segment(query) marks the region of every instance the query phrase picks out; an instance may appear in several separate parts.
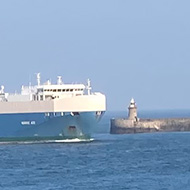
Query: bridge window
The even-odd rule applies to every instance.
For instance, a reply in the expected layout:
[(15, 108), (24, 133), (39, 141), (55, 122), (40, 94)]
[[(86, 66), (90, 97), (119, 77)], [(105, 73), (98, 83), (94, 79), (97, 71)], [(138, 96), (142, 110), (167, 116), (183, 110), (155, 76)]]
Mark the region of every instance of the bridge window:
[(43, 89), (38, 89), (38, 92), (43, 92)]

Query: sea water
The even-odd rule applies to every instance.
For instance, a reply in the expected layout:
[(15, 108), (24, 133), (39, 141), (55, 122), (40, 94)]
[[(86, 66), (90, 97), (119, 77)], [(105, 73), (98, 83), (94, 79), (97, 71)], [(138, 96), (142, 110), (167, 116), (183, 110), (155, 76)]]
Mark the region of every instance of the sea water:
[[(190, 190), (190, 132), (138, 134), (114, 135), (109, 135), (109, 119), (113, 117), (125, 117), (125, 113), (115, 113), (107, 113), (99, 124), (98, 129), (93, 137), (94, 140), (89, 142), (64, 142), (22, 143), (0, 144), (0, 189), (5, 190), (23, 190), (38, 189), (53, 190), (66, 189), (70, 190), (99, 189), (112, 190), (112, 189), (149, 190)], [(171, 113), (165, 113), (165, 116), (173, 117), (184, 116), (188, 116), (189, 112), (187, 111), (182, 114), (182, 112)], [(156, 112), (155, 117), (164, 114)], [(146, 117), (146, 112), (142, 113)]]

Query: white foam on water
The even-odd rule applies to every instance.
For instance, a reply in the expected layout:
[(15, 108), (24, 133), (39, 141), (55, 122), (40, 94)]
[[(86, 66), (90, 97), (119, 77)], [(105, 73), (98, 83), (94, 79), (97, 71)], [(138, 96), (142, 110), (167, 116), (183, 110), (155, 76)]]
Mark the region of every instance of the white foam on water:
[(54, 140), (54, 142), (59, 143), (72, 143), (85, 142), (91, 142), (95, 140), (93, 138), (89, 139), (80, 139), (76, 138), (74, 139), (70, 139), (58, 140)]
[(12, 141), (8, 142), (10, 141), (6, 141), (4, 142), (0, 142), (0, 146), (2, 143), (2, 145), (6, 144), (4, 145), (9, 144), (32, 144), (43, 143), (40, 141)]
[(93, 138), (89, 139), (82, 139), (74, 138), (76, 139), (71, 139), (55, 140), (44, 140), (28, 141), (13, 141), (7, 142), (9, 141), (5, 142), (0, 142), (0, 145), (3, 144), (1, 145), (6, 144), (36, 144), (51, 143), (74, 143), (87, 142), (91, 142), (95, 140)]

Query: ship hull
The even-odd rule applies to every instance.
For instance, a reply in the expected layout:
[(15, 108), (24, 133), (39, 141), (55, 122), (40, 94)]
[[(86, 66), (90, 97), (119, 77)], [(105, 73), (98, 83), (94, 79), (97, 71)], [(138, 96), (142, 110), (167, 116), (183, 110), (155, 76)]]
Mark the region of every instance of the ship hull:
[(24, 140), (29, 140), (36, 139), (34, 140), (49, 139), (57, 139), (80, 138), (90, 138), (93, 131), (97, 125), (97, 123), (100, 119), (103, 113), (103, 112), (54, 112), (50, 113), (30, 113), (8, 114), (0, 114), (0, 141), (9, 140), (17, 140), (15, 139)]

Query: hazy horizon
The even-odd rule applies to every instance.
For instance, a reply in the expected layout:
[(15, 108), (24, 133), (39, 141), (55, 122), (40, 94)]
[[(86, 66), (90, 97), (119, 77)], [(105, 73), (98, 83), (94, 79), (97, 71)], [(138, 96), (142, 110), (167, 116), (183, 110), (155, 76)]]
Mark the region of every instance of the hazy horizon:
[(137, 0), (134, 1), (122, 0), (117, 1), (113, 0), (93, 1), (83, 0), (79, 1), (75, 0), (68, 1), (56, 0), (58, 1), (44, 0), (37, 1), (21, 0), (9, 0), (0, 2), (0, 63), (1, 68), (0, 85), (5, 85), (5, 91), (11, 91), (20, 90), (22, 84), (26, 85), (31, 81), (34, 85), (36, 72), (41, 72), (42, 80), (44, 81), (50, 78), (56, 82), (56, 76), (61, 75), (65, 83), (73, 83), (71, 82), (85, 83), (88, 77), (91, 80), (93, 91), (99, 91), (105, 94), (107, 98), (107, 108), (109, 111), (122, 110), (126, 110), (131, 98), (134, 97), (140, 110), (190, 109), (190, 89), (189, 85), (190, 77), (189, 73), (190, 69), (190, 13), (189, 9), (190, 5), (190, 1), (164, 0), (155, 1), (147, 0), (143, 1)]

